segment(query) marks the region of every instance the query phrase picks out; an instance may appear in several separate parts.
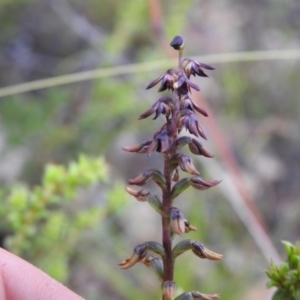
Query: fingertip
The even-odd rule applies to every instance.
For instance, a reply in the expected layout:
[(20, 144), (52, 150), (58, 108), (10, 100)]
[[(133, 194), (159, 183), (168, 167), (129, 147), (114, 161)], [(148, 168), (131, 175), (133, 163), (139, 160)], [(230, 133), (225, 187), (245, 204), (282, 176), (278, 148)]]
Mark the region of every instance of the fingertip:
[(1, 248), (0, 249), (0, 299), (3, 300), (57, 300), (83, 300), (83, 298), (73, 292), (52, 278), (41, 270), (31, 264), (7, 251)]

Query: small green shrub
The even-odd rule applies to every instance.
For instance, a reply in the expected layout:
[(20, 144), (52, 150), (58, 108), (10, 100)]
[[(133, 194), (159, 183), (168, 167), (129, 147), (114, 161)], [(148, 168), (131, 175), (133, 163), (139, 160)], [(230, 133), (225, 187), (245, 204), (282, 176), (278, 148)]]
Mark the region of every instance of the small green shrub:
[(68, 167), (51, 164), (47, 166), (40, 186), (35, 186), (32, 189), (26, 186), (18, 185), (14, 186), (8, 191), (1, 190), (2, 204), (0, 208), (0, 228), (5, 234), (4, 245), (10, 251), (28, 260), (36, 265), (55, 278), (61, 281), (66, 281), (69, 274), (68, 262), (73, 251), (85, 230), (95, 227), (103, 218), (106, 213), (107, 207), (94, 207), (83, 210), (79, 209), (67, 210), (63, 208), (68, 202), (78, 197), (78, 190), (99, 182), (103, 183), (107, 182), (108, 176), (108, 167), (103, 158), (89, 158), (82, 155), (77, 162), (71, 162)]
[(300, 242), (294, 245), (289, 242), (283, 241), (283, 242), (287, 256), (286, 260), (282, 264), (278, 266), (273, 263), (270, 264), (269, 268), (266, 273), (270, 280), (267, 284), (268, 287), (276, 287), (277, 289), (271, 300), (300, 300)]

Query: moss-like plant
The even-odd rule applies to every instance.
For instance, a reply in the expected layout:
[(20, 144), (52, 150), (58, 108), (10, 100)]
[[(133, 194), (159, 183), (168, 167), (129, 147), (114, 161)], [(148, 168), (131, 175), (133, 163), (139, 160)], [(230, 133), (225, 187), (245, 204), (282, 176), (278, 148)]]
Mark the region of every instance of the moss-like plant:
[[(153, 136), (153, 138), (144, 140), (137, 145), (122, 148), (127, 152), (146, 153), (149, 157), (155, 150), (163, 155), (164, 163), (163, 170), (150, 169), (142, 171), (137, 177), (128, 181), (130, 185), (144, 186), (147, 182), (152, 181), (158, 185), (161, 190), (161, 195), (157, 195), (144, 189), (138, 191), (127, 187), (127, 192), (139, 201), (147, 202), (161, 215), (162, 225), (162, 243), (149, 241), (135, 247), (132, 256), (119, 264), (124, 269), (130, 268), (138, 262), (142, 263), (153, 270), (161, 282), (162, 300), (169, 300), (176, 296), (176, 285), (174, 281), (174, 266), (176, 258), (180, 255), (189, 250), (202, 259), (221, 260), (223, 256), (212, 251), (205, 247), (203, 243), (195, 240), (183, 240), (173, 247), (172, 242), (176, 234), (181, 235), (196, 230), (185, 218), (179, 208), (173, 206), (174, 199), (191, 186), (196, 189), (202, 191), (217, 185), (220, 181), (203, 179), (190, 158), (179, 151), (185, 146), (189, 146), (191, 153), (210, 158), (214, 157), (202, 144), (197, 138), (207, 138), (199, 123), (196, 112), (207, 118), (207, 112), (195, 103), (190, 96), (191, 89), (199, 91), (199, 87), (189, 79), (191, 75), (204, 77), (208, 77), (203, 69), (214, 70), (211, 66), (204, 64), (192, 59), (182, 57), (184, 49), (184, 39), (180, 36), (175, 36), (170, 45), (179, 52), (178, 69), (171, 69), (150, 83), (147, 88), (151, 88), (160, 83), (159, 92), (170, 90), (174, 93), (172, 97), (164, 96), (160, 98), (145, 112), (138, 119), (144, 119), (154, 114), (154, 119), (161, 115), (165, 116), (166, 122)], [(197, 291), (183, 293), (174, 299), (179, 300), (185, 300), (200, 299), (211, 300), (219, 298), (219, 294), (204, 294)], [(193, 176), (180, 179), (179, 169)], [(192, 135), (186, 136), (179, 136), (184, 128)], [(156, 255), (148, 255), (149, 251)]]
[(277, 289), (272, 298), (272, 300), (300, 300), (300, 243), (294, 245), (287, 241), (283, 241), (287, 257), (284, 263), (278, 266), (273, 263), (271, 263), (266, 273), (270, 280), (267, 284), (268, 287), (276, 287)]

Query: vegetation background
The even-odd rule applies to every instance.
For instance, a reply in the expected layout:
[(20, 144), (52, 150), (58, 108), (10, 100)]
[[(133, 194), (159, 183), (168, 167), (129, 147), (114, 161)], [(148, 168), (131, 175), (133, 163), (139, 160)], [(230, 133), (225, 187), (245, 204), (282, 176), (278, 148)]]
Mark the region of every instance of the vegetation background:
[[(130, 255), (134, 246), (147, 240), (161, 241), (159, 216), (146, 205), (128, 197), (124, 190), (126, 180), (135, 176), (142, 169), (151, 166), (159, 168), (162, 159), (156, 153), (150, 158), (122, 152), (121, 147), (130, 145), (152, 135), (158, 125), (150, 120), (137, 121), (138, 116), (159, 98), (155, 90), (144, 91), (148, 83), (174, 64), (169, 60), (174, 54), (168, 44), (175, 35), (182, 34), (186, 42), (186, 56), (201, 56), (201, 62), (213, 65), (216, 69), (208, 79), (197, 79), (202, 95), (196, 99), (210, 112), (210, 117), (199, 120), (210, 140), (204, 144), (216, 155), (214, 160), (201, 159), (198, 166), (205, 178), (222, 179), (220, 187), (204, 192), (189, 190), (178, 203), (191, 223), (199, 229), (189, 237), (203, 242), (212, 250), (226, 255), (222, 263), (201, 261), (191, 255), (184, 255), (176, 265), (176, 281), (183, 290), (199, 290), (205, 293), (220, 293), (223, 299), (270, 299), (270, 292), (265, 288), (267, 266), (272, 258), (276, 263), (284, 252), (280, 240), (297, 241), (300, 230), (299, 182), (300, 176), (300, 98), (300, 53), (300, 2), (296, 0), (211, 1), (107, 0), (2, 0), (0, 4), (0, 160), (1, 206), (0, 243), (44, 270), (87, 299), (158, 299), (159, 283), (153, 274), (140, 265), (124, 272), (116, 264)], [(19, 92), (18, 84), (97, 69), (97, 78), (64, 84), (61, 77), (48, 88), (28, 88), (28, 92)], [(102, 68), (109, 68), (110, 72), (101, 73)]]

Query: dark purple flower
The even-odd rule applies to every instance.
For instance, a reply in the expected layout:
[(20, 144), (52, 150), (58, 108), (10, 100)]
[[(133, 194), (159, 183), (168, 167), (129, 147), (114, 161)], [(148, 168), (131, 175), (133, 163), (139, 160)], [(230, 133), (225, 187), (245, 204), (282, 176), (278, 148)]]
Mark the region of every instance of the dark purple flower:
[(148, 146), (152, 143), (152, 139), (144, 139), (146, 140), (142, 140), (142, 142), (138, 144), (133, 146), (123, 147), (121, 148), (125, 151), (130, 152), (143, 153), (147, 153)]
[(223, 257), (223, 255), (216, 253), (206, 248), (202, 243), (195, 241), (193, 241), (192, 244), (192, 252), (197, 256), (203, 259), (216, 260), (221, 260)]
[(202, 177), (198, 176), (194, 176), (190, 178), (191, 186), (195, 188), (196, 189), (201, 190), (205, 190), (214, 186), (215, 186), (221, 182), (222, 181), (212, 180), (204, 180)]
[(157, 133), (154, 137), (152, 142), (148, 147), (148, 155), (150, 155), (155, 151), (163, 153), (169, 151), (170, 147), (171, 149), (172, 143), (171, 133), (169, 130), (165, 129), (163, 129), (163, 130)]
[(206, 148), (205, 149), (201, 142), (193, 138), (189, 144), (189, 148), (192, 153), (196, 155), (201, 155), (210, 158), (214, 157), (213, 153), (212, 155)]
[(185, 109), (185, 108), (189, 109), (194, 112), (195, 109), (198, 113), (199, 113), (206, 117), (208, 116), (207, 112), (203, 109), (200, 107), (190, 99), (188, 95), (185, 95), (181, 97), (180, 105), (180, 109)]
[(170, 225), (173, 232), (179, 235), (181, 235), (185, 233), (185, 221), (184, 217), (182, 213), (178, 208), (173, 207), (169, 210), (170, 218)]
[(190, 75), (194, 75), (196, 78), (196, 75), (203, 77), (208, 77), (208, 75), (202, 70), (205, 69), (210, 70), (214, 70), (214, 68), (206, 64), (201, 63), (195, 60), (187, 58), (186, 57), (183, 61), (183, 66), (185, 73), (189, 79), (190, 77)]
[(168, 71), (156, 79), (151, 82), (147, 87), (146, 89), (150, 89), (161, 81), (161, 85), (158, 91), (161, 92), (167, 90), (174, 90), (173, 86), (174, 84), (174, 82), (176, 82), (179, 76), (178, 75), (178, 71), (174, 69), (169, 69)]
[(179, 128), (182, 128), (183, 124), (187, 130), (192, 134), (193, 134), (198, 137), (199, 136), (200, 136), (205, 139), (207, 139), (205, 134), (198, 121), (196, 117), (192, 111), (188, 109), (182, 109), (178, 115), (178, 122)]
[(152, 119), (156, 119), (160, 114), (165, 114), (168, 119), (174, 107), (174, 103), (172, 99), (169, 97), (162, 97), (152, 105), (152, 107), (142, 114), (139, 118), (139, 120), (142, 119), (146, 118), (153, 114), (155, 111), (155, 117)]
[(181, 169), (185, 172), (187, 172), (191, 174), (198, 175), (200, 174), (193, 164), (192, 159), (188, 156), (178, 153), (180, 154), (176, 154), (177, 158), (178, 156), (178, 163)]
[(189, 80), (186, 76), (182, 75), (178, 78), (178, 79), (173, 85), (173, 89), (177, 90), (180, 93), (184, 95), (188, 94), (188, 92), (191, 92), (191, 88), (196, 89), (194, 90), (200, 91), (200, 88), (195, 84)]

